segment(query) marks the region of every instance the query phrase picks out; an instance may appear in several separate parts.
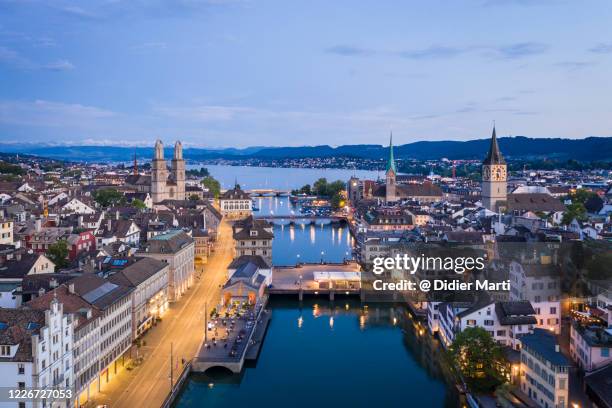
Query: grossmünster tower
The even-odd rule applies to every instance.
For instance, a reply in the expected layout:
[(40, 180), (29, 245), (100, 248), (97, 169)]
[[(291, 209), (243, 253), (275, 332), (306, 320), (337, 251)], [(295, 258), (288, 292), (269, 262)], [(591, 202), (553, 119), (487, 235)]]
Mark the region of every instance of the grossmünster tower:
[(507, 165), (499, 149), (497, 140), (495, 127), (493, 127), (492, 135), (490, 144), (490, 148), (487, 156), (483, 162), (482, 169), (482, 202), (484, 207), (492, 211), (497, 212), (500, 204), (504, 204), (507, 198)]

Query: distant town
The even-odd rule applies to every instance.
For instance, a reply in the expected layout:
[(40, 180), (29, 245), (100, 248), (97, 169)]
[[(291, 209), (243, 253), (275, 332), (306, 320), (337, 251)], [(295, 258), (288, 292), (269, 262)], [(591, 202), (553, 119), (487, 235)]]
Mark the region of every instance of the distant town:
[[(611, 161), (520, 159), (507, 159), (494, 128), (478, 158), (397, 158), (391, 134), (384, 158), (343, 156), (186, 160), (181, 140), (165, 146), (163, 140), (152, 141), (151, 156), (111, 162), (65, 160), (12, 151), (0, 154), (0, 386), (5, 389), (71, 390), (71, 394), (42, 399), (12, 399), (21, 406), (114, 406), (183, 406), (201, 377), (221, 368), (235, 377), (258, 362), (274, 329), (267, 327), (276, 317), (275, 299), (288, 299), (301, 306), (312, 300), (313, 317), (329, 314), (329, 331), (347, 313), (366, 332), (369, 325), (399, 325), (419, 339), (416, 346), (436, 368), (458, 406), (485, 407), (612, 407), (612, 174)], [(460, 286), (474, 290), (391, 294), (376, 294), (369, 285), (374, 259), (409, 253), (419, 256), (430, 251), (455, 256), (477, 254), (488, 261), (485, 270), (447, 273), (441, 269), (418, 272), (409, 278), (418, 288), (423, 281), (445, 281), (444, 288)], [(236, 176), (228, 189), (218, 179), (235, 166), (276, 168), (289, 187), (252, 188)], [(347, 177), (335, 180), (320, 176), (304, 184), (291, 178), (303, 169), (342, 169)], [(217, 386), (213, 378), (199, 385), (202, 393)], [(379, 171), (379, 176), (357, 176), (356, 169)], [(387, 271), (386, 280), (399, 279), (398, 271)], [(481, 278), (491, 283), (492, 290), (481, 290)], [(215, 175), (206, 167), (213, 162), (219, 169)], [(306, 324), (300, 313), (297, 329)], [(379, 305), (393, 305), (391, 312)]]

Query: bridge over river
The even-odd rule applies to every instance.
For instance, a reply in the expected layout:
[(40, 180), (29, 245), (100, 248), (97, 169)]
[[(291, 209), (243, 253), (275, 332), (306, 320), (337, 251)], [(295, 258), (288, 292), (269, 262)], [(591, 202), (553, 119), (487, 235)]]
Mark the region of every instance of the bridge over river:
[(338, 223), (343, 223), (347, 221), (346, 216), (326, 216), (304, 215), (265, 215), (263, 216), (254, 216), (258, 219), (264, 219), (276, 225), (308, 225), (312, 224), (319, 225), (326, 225)]

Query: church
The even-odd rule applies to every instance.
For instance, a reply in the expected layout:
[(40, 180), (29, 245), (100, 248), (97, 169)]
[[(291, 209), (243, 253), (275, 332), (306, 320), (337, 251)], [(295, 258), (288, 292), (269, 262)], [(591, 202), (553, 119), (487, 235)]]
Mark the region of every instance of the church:
[(125, 183), (127, 187), (134, 188), (137, 192), (150, 193), (153, 203), (157, 203), (167, 200), (186, 200), (185, 185), (185, 162), (183, 158), (183, 151), (181, 141), (176, 141), (174, 148), (174, 152), (169, 172), (164, 155), (164, 148), (161, 140), (157, 140), (155, 144), (154, 155), (151, 166), (151, 176), (138, 174), (135, 162), (135, 174), (127, 177)]
[(482, 205), (487, 209), (495, 212), (499, 211), (501, 207), (505, 206), (507, 201), (507, 164), (500, 151), (497, 140), (495, 126), (493, 128), (489, 151), (482, 165), (482, 191), (481, 195), (482, 201)]

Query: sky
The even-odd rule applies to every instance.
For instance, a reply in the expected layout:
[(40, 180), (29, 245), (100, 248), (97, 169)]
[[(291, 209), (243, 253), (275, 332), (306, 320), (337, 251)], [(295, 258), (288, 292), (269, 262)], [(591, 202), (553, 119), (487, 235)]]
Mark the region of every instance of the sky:
[(0, 144), (17, 142), (89, 145), (152, 145), (157, 137), (167, 142), (179, 139), (187, 146), (222, 147), (369, 144), (386, 144), (391, 130), (396, 144), (425, 140), (466, 140), (488, 137), (495, 120), (498, 135), (577, 138), (612, 135), (612, 3), (608, 0), (450, 0), (442, 1), (290, 0), (0, 0)]

